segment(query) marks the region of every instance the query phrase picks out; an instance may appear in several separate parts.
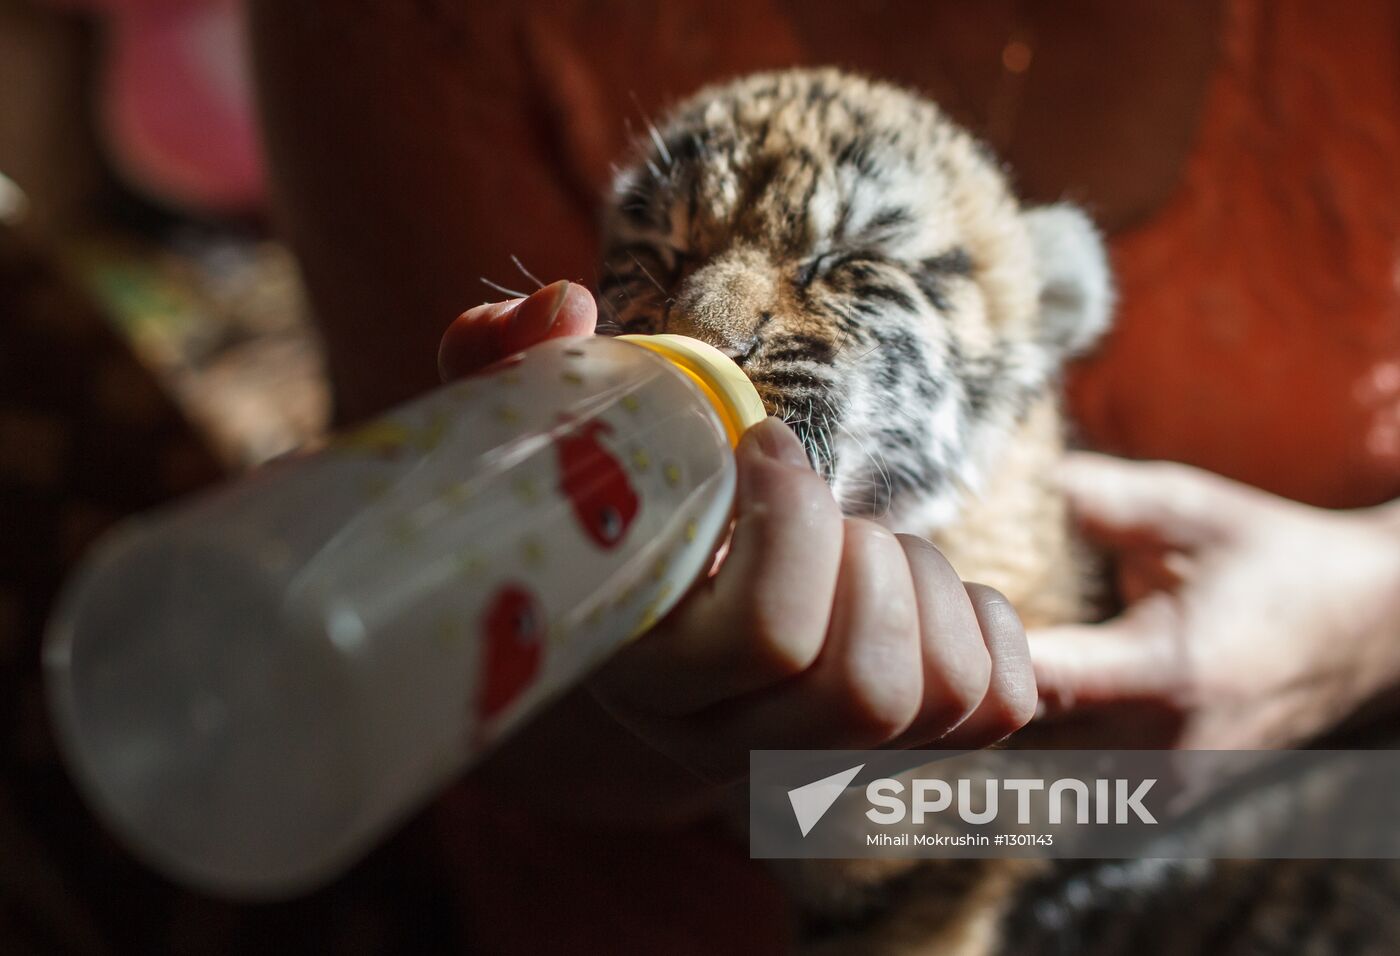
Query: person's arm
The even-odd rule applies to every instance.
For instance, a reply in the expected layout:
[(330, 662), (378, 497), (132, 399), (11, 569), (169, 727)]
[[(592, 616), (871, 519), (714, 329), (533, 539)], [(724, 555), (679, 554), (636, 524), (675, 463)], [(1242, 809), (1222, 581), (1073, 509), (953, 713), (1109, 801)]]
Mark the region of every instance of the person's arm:
[(1297, 745), (1328, 732), (1364, 706), (1400, 707), (1400, 502), (1346, 513), (1308, 507), (1181, 464), (1128, 462), (1098, 455), (1073, 455), (1063, 470), (1064, 484), (1087, 535), (1110, 552), (1127, 607), (1119, 616), (1100, 624), (1057, 627), (1031, 633), (1030, 641), (1044, 709), (1051, 720), (1081, 717), (1065, 741), (1091, 746), (1098, 739), (1092, 717), (1109, 707), (1132, 706), (1166, 719), (1118, 744), (1206, 749), (1252, 749)]

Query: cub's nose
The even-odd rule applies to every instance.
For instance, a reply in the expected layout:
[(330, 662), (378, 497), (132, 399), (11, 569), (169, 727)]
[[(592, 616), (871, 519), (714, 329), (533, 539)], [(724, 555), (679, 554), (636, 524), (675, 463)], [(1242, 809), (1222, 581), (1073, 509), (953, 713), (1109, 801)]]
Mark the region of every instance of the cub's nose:
[(740, 248), (723, 254), (691, 273), (685, 280), (672, 304), (667, 330), (706, 341), (737, 361), (747, 357), (754, 349), (762, 326), (773, 311), (778, 290), (777, 271), (767, 257), (757, 250)]

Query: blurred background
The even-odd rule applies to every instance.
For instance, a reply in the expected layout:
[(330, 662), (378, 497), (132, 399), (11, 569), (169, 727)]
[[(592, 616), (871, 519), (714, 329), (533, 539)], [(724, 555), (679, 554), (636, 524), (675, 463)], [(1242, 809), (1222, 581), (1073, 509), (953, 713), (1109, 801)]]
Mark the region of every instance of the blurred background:
[(249, 70), (234, 3), (45, 3), (5, 0), (0, 9), (0, 212), (11, 243), (22, 242), (100, 312), (199, 430), (221, 462), (233, 467), (255, 464), (304, 442), (323, 427), (328, 413), (321, 361), (292, 258), (267, 230), (262, 166), (253, 114)]
[[(635, 128), (701, 83), (766, 67), (836, 63), (926, 90), (1005, 158), (1023, 196), (1082, 202), (1109, 233), (1122, 307), (1108, 345), (1074, 372), (1069, 397), (1083, 442), (1124, 455), (1185, 460), (1301, 500), (1332, 507), (1372, 505), (1400, 494), (1400, 2), (996, 0), (978, 4), (884, 0), (631, 3), (576, 0), (488, 4), (450, 0), (0, 0), (0, 953), (241, 952), (254, 945), (323, 952), (525, 951), (509, 925), (544, 870), (585, 884), (600, 853), (633, 859), (625, 892), (551, 898), (551, 918), (575, 934), (572, 952), (647, 926), (627, 897), (681, 920), (698, 881), (744, 881), (737, 859), (702, 855), (689, 879), (646, 864), (670, 844), (624, 845), (556, 830), (547, 847), (529, 826), (465, 790), (418, 821), (342, 883), (299, 903), (239, 908), (178, 891), (131, 863), (94, 825), (56, 764), (37, 676), (39, 634), (58, 581), (94, 536), (117, 519), (273, 457), (434, 384), (436, 337), (456, 313), (495, 295), (479, 279), (514, 284), (513, 254), (543, 278), (593, 279), (594, 221), (608, 170)], [(523, 857), (535, 861), (533, 874), (490, 877)], [(453, 824), (472, 812), (491, 816), (489, 828)], [(697, 953), (713, 927), (694, 926)]]

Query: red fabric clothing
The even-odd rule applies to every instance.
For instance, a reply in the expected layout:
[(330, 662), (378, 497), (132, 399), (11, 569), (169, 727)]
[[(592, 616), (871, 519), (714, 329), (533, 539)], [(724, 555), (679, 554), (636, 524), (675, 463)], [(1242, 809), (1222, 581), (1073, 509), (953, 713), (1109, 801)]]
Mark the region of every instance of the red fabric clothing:
[(1222, 52), (1207, 100), (1198, 142), (1173, 200), (1147, 223), (1115, 238), (1111, 248), (1122, 300), (1115, 330), (1103, 349), (1080, 369), (1072, 382), (1071, 405), (1089, 446), (1126, 455), (1186, 461), (1319, 506), (1348, 507), (1382, 502), (1400, 494), (1400, 6), (1388, 0), (1358, 0), (1342, 4), (1235, 0), (1228, 6)]
[(678, 832), (599, 831), (536, 818), (502, 804), (468, 785), (456, 788), (434, 808), (445, 852), (453, 861), (466, 943), (473, 952), (578, 956), (606, 953), (652, 953), (670, 956), (785, 953), (791, 950), (789, 923), (778, 884), (762, 864), (748, 859), (744, 843), (718, 822)]
[[(1196, 145), (1179, 188), (1165, 209), (1111, 243), (1121, 300), (1116, 330), (1102, 351), (1077, 369), (1071, 381), (1071, 405), (1088, 445), (1128, 455), (1188, 461), (1286, 495), (1323, 505), (1354, 507), (1400, 495), (1400, 138), (1400, 3), (1376, 0), (1330, 5), (1233, 0)], [(781, 952), (786, 947), (781, 907), (773, 881), (712, 830), (662, 837), (592, 835), (528, 820), (464, 792), (443, 819), (462, 873), (468, 937), (494, 952), (567, 952)]]

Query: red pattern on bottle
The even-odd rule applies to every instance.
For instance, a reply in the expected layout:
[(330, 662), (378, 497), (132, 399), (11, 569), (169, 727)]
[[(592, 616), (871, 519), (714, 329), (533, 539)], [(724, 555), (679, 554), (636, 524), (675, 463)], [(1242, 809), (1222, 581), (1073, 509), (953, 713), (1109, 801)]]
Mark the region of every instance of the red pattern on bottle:
[(612, 433), (611, 425), (595, 419), (556, 439), (561, 493), (568, 498), (584, 533), (601, 548), (613, 549), (622, 541), (640, 509), (640, 501), (623, 466), (601, 443), (598, 436)]
[(481, 720), (490, 720), (506, 709), (529, 686), (540, 670), (546, 643), (546, 622), (544, 613), (531, 593), (517, 584), (505, 584), (497, 591), (482, 618), (482, 629), (485, 638), (483, 676), (477, 707)]

